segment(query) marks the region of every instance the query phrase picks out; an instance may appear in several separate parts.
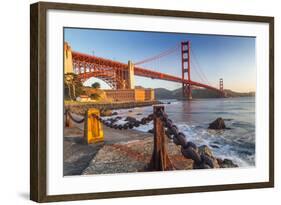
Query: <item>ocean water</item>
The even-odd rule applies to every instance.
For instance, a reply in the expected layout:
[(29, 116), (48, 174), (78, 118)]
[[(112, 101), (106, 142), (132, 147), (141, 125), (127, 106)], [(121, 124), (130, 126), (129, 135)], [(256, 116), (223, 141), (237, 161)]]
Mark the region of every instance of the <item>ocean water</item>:
[[(165, 100), (171, 103), (169, 104), (165, 104), (165, 110), (170, 118), (178, 127), (181, 132), (184, 132), (188, 140), (192, 141), (198, 145), (208, 145), (212, 150), (216, 157), (227, 158), (232, 160), (241, 167), (255, 166), (255, 97), (242, 97), (240, 98), (227, 98), (205, 99), (195, 99), (191, 101), (181, 101)], [(152, 113), (152, 107), (143, 107), (139, 108), (118, 110), (119, 116), (131, 116), (140, 119), (148, 114)], [(226, 126), (232, 129), (230, 129), (217, 131), (208, 129), (209, 123), (219, 117), (225, 119)], [(141, 126), (135, 129), (146, 132), (154, 126), (151, 124)], [(119, 123), (125, 123), (122, 119)]]

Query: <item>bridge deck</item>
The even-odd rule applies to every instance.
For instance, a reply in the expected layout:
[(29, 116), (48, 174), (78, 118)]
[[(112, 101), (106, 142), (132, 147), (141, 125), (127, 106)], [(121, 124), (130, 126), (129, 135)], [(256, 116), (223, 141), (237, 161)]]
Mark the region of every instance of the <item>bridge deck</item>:
[[(182, 80), (182, 78), (180, 77), (171, 75), (146, 69), (141, 67), (135, 66), (134, 70), (134, 74), (138, 76), (151, 78), (153, 79), (157, 79), (175, 82), (188, 84), (208, 89), (221, 93), (221, 90), (215, 87), (209, 85), (194, 81)], [(101, 65), (104, 69), (107, 68), (111, 68), (115, 69), (119, 71), (127, 71), (128, 69), (128, 64), (108, 59), (90, 55), (74, 51), (72, 51), (72, 57), (74, 61), (81, 62), (89, 64)], [(85, 72), (80, 74), (85, 76)], [(95, 76), (90, 74), (86, 76)], [(96, 72), (98, 71), (93, 71)]]

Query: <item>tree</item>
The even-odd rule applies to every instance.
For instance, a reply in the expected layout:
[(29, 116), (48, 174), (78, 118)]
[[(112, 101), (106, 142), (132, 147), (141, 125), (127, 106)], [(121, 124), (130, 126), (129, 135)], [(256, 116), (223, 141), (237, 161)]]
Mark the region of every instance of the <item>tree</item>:
[(64, 87), (65, 99), (75, 100), (77, 96), (84, 94), (85, 94), (84, 90), (82, 89), (83, 85), (79, 79), (78, 78), (76, 74), (65, 74), (64, 79)]
[(92, 84), (91, 87), (97, 89), (101, 88), (100, 87), (100, 83), (96, 82)]
[(65, 90), (64, 88), (65, 98), (68, 99), (73, 100), (73, 98), (72, 94), (71, 89), (73, 82), (73, 75), (71, 74), (65, 74), (64, 77), (64, 86)]
[(100, 96), (100, 95), (96, 93), (92, 93), (90, 96), (90, 98), (94, 100), (98, 100)]

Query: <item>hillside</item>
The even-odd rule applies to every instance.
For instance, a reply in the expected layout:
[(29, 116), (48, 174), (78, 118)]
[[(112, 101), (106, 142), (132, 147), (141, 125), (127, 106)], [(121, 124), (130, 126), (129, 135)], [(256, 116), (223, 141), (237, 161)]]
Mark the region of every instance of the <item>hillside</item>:
[(227, 93), (227, 96), (232, 97), (244, 97), (255, 96), (255, 92), (249, 92), (245, 93), (235, 92), (228, 89), (225, 89), (227, 90), (223, 90)]
[[(164, 88), (156, 88), (155, 90), (154, 88), (156, 100), (157, 99), (182, 99), (182, 90), (181, 88), (173, 90), (172, 91)], [(221, 96), (217, 93), (217, 92), (205, 89), (201, 89), (197, 88), (192, 90), (192, 97), (195, 98), (217, 98)], [(244, 93), (236, 92), (229, 90), (224, 90), (226, 93), (228, 97), (240, 97), (255, 96), (255, 94), (254, 92)]]

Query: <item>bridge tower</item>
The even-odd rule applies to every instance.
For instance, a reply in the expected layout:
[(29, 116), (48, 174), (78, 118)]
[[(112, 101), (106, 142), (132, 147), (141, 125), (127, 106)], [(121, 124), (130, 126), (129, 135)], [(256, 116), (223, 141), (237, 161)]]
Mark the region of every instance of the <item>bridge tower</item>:
[(226, 97), (226, 96), (224, 92), (223, 83), (223, 78), (220, 78), (219, 81), (219, 89), (221, 92), (222, 97)]
[(128, 79), (126, 79), (128, 83), (127, 82), (128, 86), (128, 89), (133, 89), (135, 88), (135, 84), (134, 71), (134, 64), (130, 61), (128, 61)]
[(69, 44), (65, 42), (64, 45), (64, 74), (72, 74), (73, 72), (73, 65), (72, 56), (72, 52), (71, 48)]
[(126, 71), (118, 69), (115, 71), (115, 75), (117, 79), (120, 79), (119, 82), (116, 83), (116, 88), (114, 88), (118, 90), (121, 89), (134, 89), (135, 87), (134, 69), (134, 64), (129, 59), (127, 69)]
[(190, 101), (192, 98), (192, 91), (190, 83), (185, 83), (183, 82), (186, 80), (189, 82), (191, 81), (190, 73), (191, 69), (190, 62), (190, 41), (185, 41), (187, 42), (181, 42), (181, 46), (182, 68), (182, 86), (183, 96), (186, 96)]
[(223, 91), (223, 79), (221, 77), (219, 80), (219, 87), (220, 91), (224, 92)]

